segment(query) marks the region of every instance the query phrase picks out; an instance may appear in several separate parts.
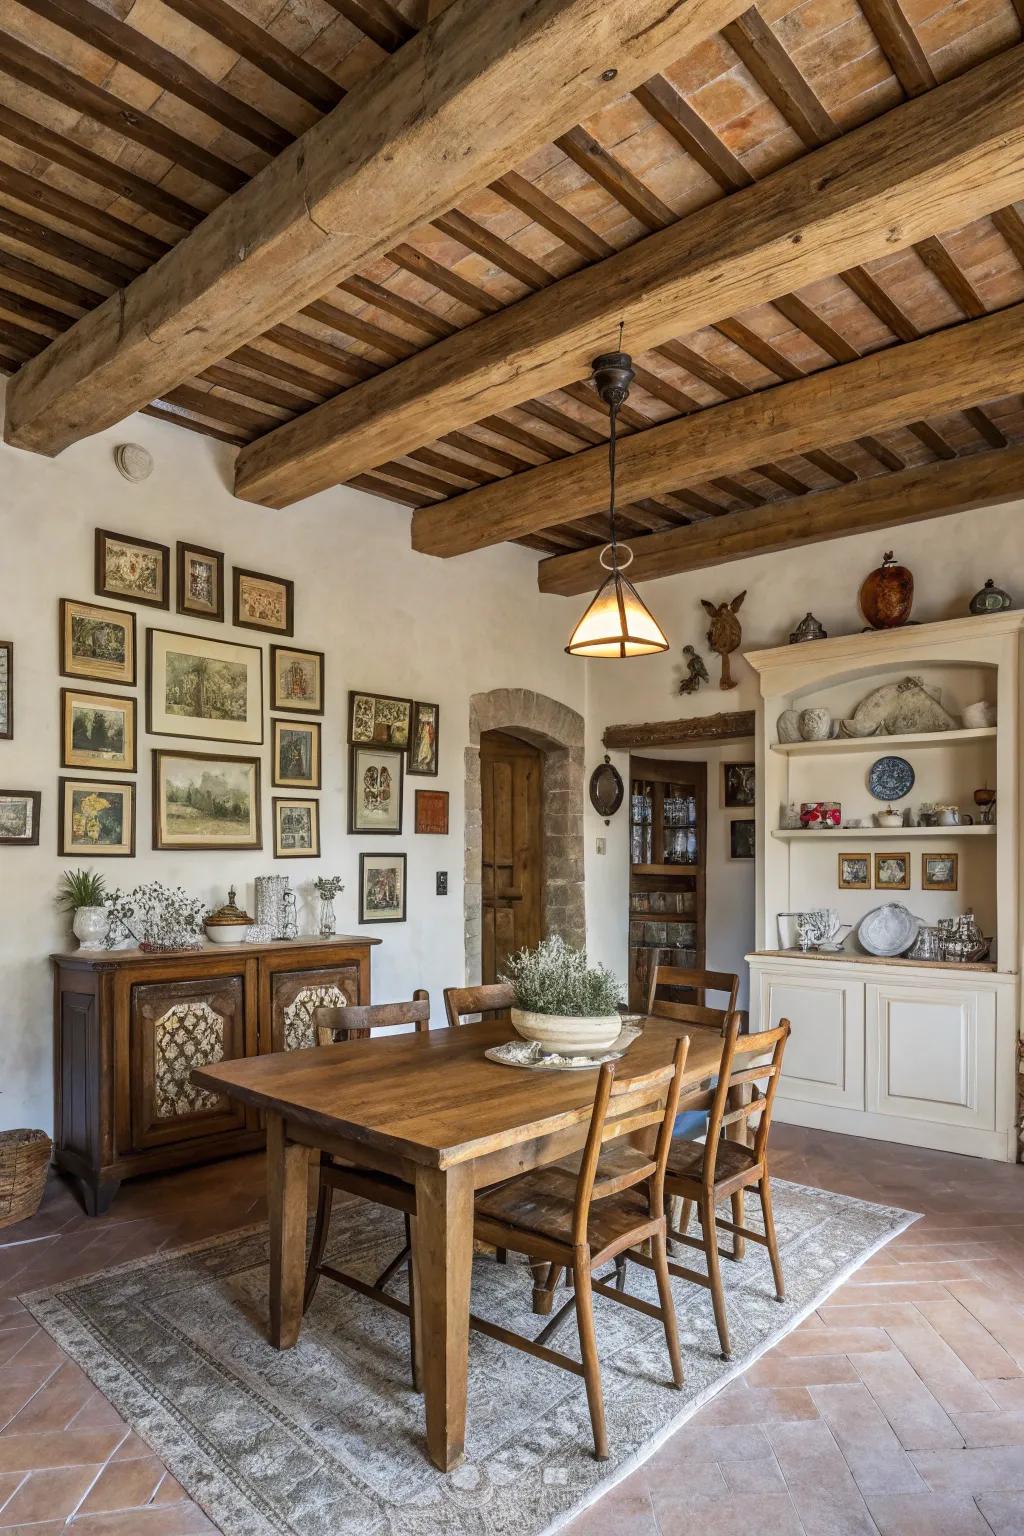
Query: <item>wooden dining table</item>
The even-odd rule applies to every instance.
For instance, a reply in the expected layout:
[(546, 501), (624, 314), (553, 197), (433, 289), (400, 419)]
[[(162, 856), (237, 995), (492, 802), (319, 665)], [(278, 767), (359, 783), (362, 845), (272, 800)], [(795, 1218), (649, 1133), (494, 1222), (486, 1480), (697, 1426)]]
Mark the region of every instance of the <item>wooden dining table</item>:
[[(269, 1333), (275, 1347), (286, 1350), (297, 1342), (301, 1327), (306, 1244), (309, 1159), (316, 1151), (397, 1175), (415, 1187), (413, 1242), (419, 1378), (424, 1393), (427, 1449), (436, 1467), (448, 1472), (463, 1458), (465, 1431), (474, 1193), (480, 1188), (564, 1157), (585, 1144), (596, 1083), (594, 1072), (539, 1071), (492, 1063), (483, 1052), (509, 1039), (510, 1024), (499, 1020), (226, 1061), (193, 1071), (193, 1082), (263, 1111), (266, 1115), (270, 1262)], [(718, 1072), (724, 1043), (719, 1032), (652, 1016), (616, 1068), (619, 1081), (641, 1075), (671, 1060), (677, 1038), (691, 1036), (683, 1087), (692, 1087)]]

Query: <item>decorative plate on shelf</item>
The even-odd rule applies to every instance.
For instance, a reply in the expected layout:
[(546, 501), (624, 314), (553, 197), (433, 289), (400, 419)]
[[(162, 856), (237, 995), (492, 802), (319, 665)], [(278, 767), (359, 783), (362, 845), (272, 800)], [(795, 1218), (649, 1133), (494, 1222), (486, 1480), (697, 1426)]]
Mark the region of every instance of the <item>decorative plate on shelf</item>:
[(870, 767), (867, 778), (869, 791), (876, 799), (889, 803), (908, 795), (914, 786), (916, 775), (910, 763), (904, 758), (893, 755), (879, 758)]
[(911, 947), (917, 936), (922, 921), (900, 903), (888, 903), (870, 910), (858, 923), (856, 936), (863, 949), (877, 957), (892, 958), (902, 954)]

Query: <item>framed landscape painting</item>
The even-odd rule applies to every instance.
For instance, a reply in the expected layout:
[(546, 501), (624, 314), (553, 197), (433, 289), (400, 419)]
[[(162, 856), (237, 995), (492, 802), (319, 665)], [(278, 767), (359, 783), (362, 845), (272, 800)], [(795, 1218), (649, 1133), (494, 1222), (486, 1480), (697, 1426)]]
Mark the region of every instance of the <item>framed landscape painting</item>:
[(271, 722), (273, 751), (272, 766), (272, 784), (276, 787), (307, 789), (321, 789), (320, 753), (321, 747), (321, 727), (319, 722), (305, 722), (275, 719)]
[(235, 625), (287, 636), (294, 634), (294, 581), (234, 567), (233, 573), (233, 621)]
[(411, 700), (351, 691), (350, 695), (349, 726), (349, 740), (351, 744), (372, 744), (405, 750), (409, 746), (412, 709)]
[(400, 922), (406, 920), (406, 857), (405, 853), (387, 854), (361, 853), (360, 858), (360, 900), (359, 923), (366, 924), (385, 922)]
[(382, 750), (372, 747), (352, 746), (350, 763), (350, 806), (349, 833), (370, 833), (399, 834), (402, 828), (403, 770), (404, 754), (396, 750)]
[(274, 797), (272, 801), (274, 833), (274, 858), (320, 857), (319, 802), (315, 799), (294, 799)]
[(135, 853), (135, 784), (131, 783), (63, 777), (59, 781), (58, 808), (59, 854), (65, 856), (106, 857), (130, 857)]
[(224, 553), (179, 540), (176, 545), (177, 559), (177, 578), (176, 609), (178, 613), (222, 622), (224, 618)]
[(0, 644), (0, 739), (10, 739), (13, 735), (13, 642), (3, 640)]
[(39, 823), (41, 800), (41, 792), (30, 790), (0, 790), (0, 846), (34, 846), (39, 844)]
[(320, 715), (324, 713), (324, 652), (272, 645), (270, 649), (271, 693), (270, 709)]
[(260, 744), (263, 740), (262, 650), (258, 647), (150, 628), (147, 639), (147, 728), (150, 733), (235, 743)]
[(260, 796), (260, 760), (255, 757), (227, 757), (198, 752), (155, 750), (153, 754), (153, 847), (158, 850), (203, 850), (258, 849), (262, 847)]
[(414, 701), (412, 708), (408, 755), (408, 771), (411, 775), (424, 776), (436, 776), (438, 772), (438, 747), (439, 707), (435, 704)]
[(107, 772), (132, 773), (136, 772), (136, 699), (132, 697), (100, 694), (78, 689), (64, 688), (61, 692), (61, 767)]
[(117, 598), (164, 609), (169, 608), (170, 550), (168, 546), (133, 536), (124, 536), (97, 528), (95, 536), (95, 593), (100, 596)]
[(136, 650), (136, 619), (134, 614), (77, 600), (60, 599), (59, 610), (60, 670), (62, 676), (123, 686), (135, 686), (137, 679)]

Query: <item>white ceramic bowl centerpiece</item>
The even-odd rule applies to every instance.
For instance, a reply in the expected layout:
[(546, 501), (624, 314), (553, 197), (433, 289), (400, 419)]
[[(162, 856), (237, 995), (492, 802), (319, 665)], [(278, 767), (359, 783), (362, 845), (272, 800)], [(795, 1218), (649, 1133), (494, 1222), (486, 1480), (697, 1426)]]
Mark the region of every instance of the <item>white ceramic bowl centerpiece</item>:
[(618, 1009), (623, 997), (619, 980), (603, 965), (589, 966), (585, 950), (573, 948), (557, 935), (543, 940), (535, 950), (522, 950), (509, 959), (502, 979), (513, 987), (516, 1001), (511, 1011), (511, 1022), (520, 1036), (536, 1043), (544, 1053), (570, 1056), (606, 1052), (622, 1031), (622, 1019)]

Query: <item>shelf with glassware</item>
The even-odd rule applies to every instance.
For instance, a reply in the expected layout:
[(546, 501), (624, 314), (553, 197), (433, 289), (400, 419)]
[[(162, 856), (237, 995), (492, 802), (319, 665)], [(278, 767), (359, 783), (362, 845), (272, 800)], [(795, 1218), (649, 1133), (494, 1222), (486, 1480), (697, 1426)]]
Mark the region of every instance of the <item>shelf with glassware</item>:
[[(1021, 945), (1017, 883), (1020, 777), (1019, 694), (1024, 616), (1013, 611), (810, 642), (747, 654), (759, 678), (763, 703), (758, 742), (758, 901), (756, 949), (749, 957), (754, 1018), (790, 1017), (794, 1029), (776, 1112), (793, 1122), (1003, 1159), (1015, 1156), (1015, 1044)], [(869, 953), (857, 940), (861, 921), (882, 906), (901, 908), (907, 942), (894, 924), (893, 953)], [(823, 967), (794, 949), (793, 925), (802, 913), (823, 911), (837, 929), (820, 946), (833, 962)], [(935, 952), (944, 935), (971, 930), (965, 915), (974, 913), (979, 944), (972, 955), (962, 942), (957, 960)], [(818, 740), (781, 740), (797, 724)], [(871, 715), (879, 701), (893, 712), (876, 722)], [(971, 968), (971, 958), (989, 964), (988, 972)]]
[(705, 764), (633, 758), (630, 767), (629, 1007), (643, 1009), (654, 965), (667, 964), (688, 968), (703, 967), (705, 951), (706, 775)]

